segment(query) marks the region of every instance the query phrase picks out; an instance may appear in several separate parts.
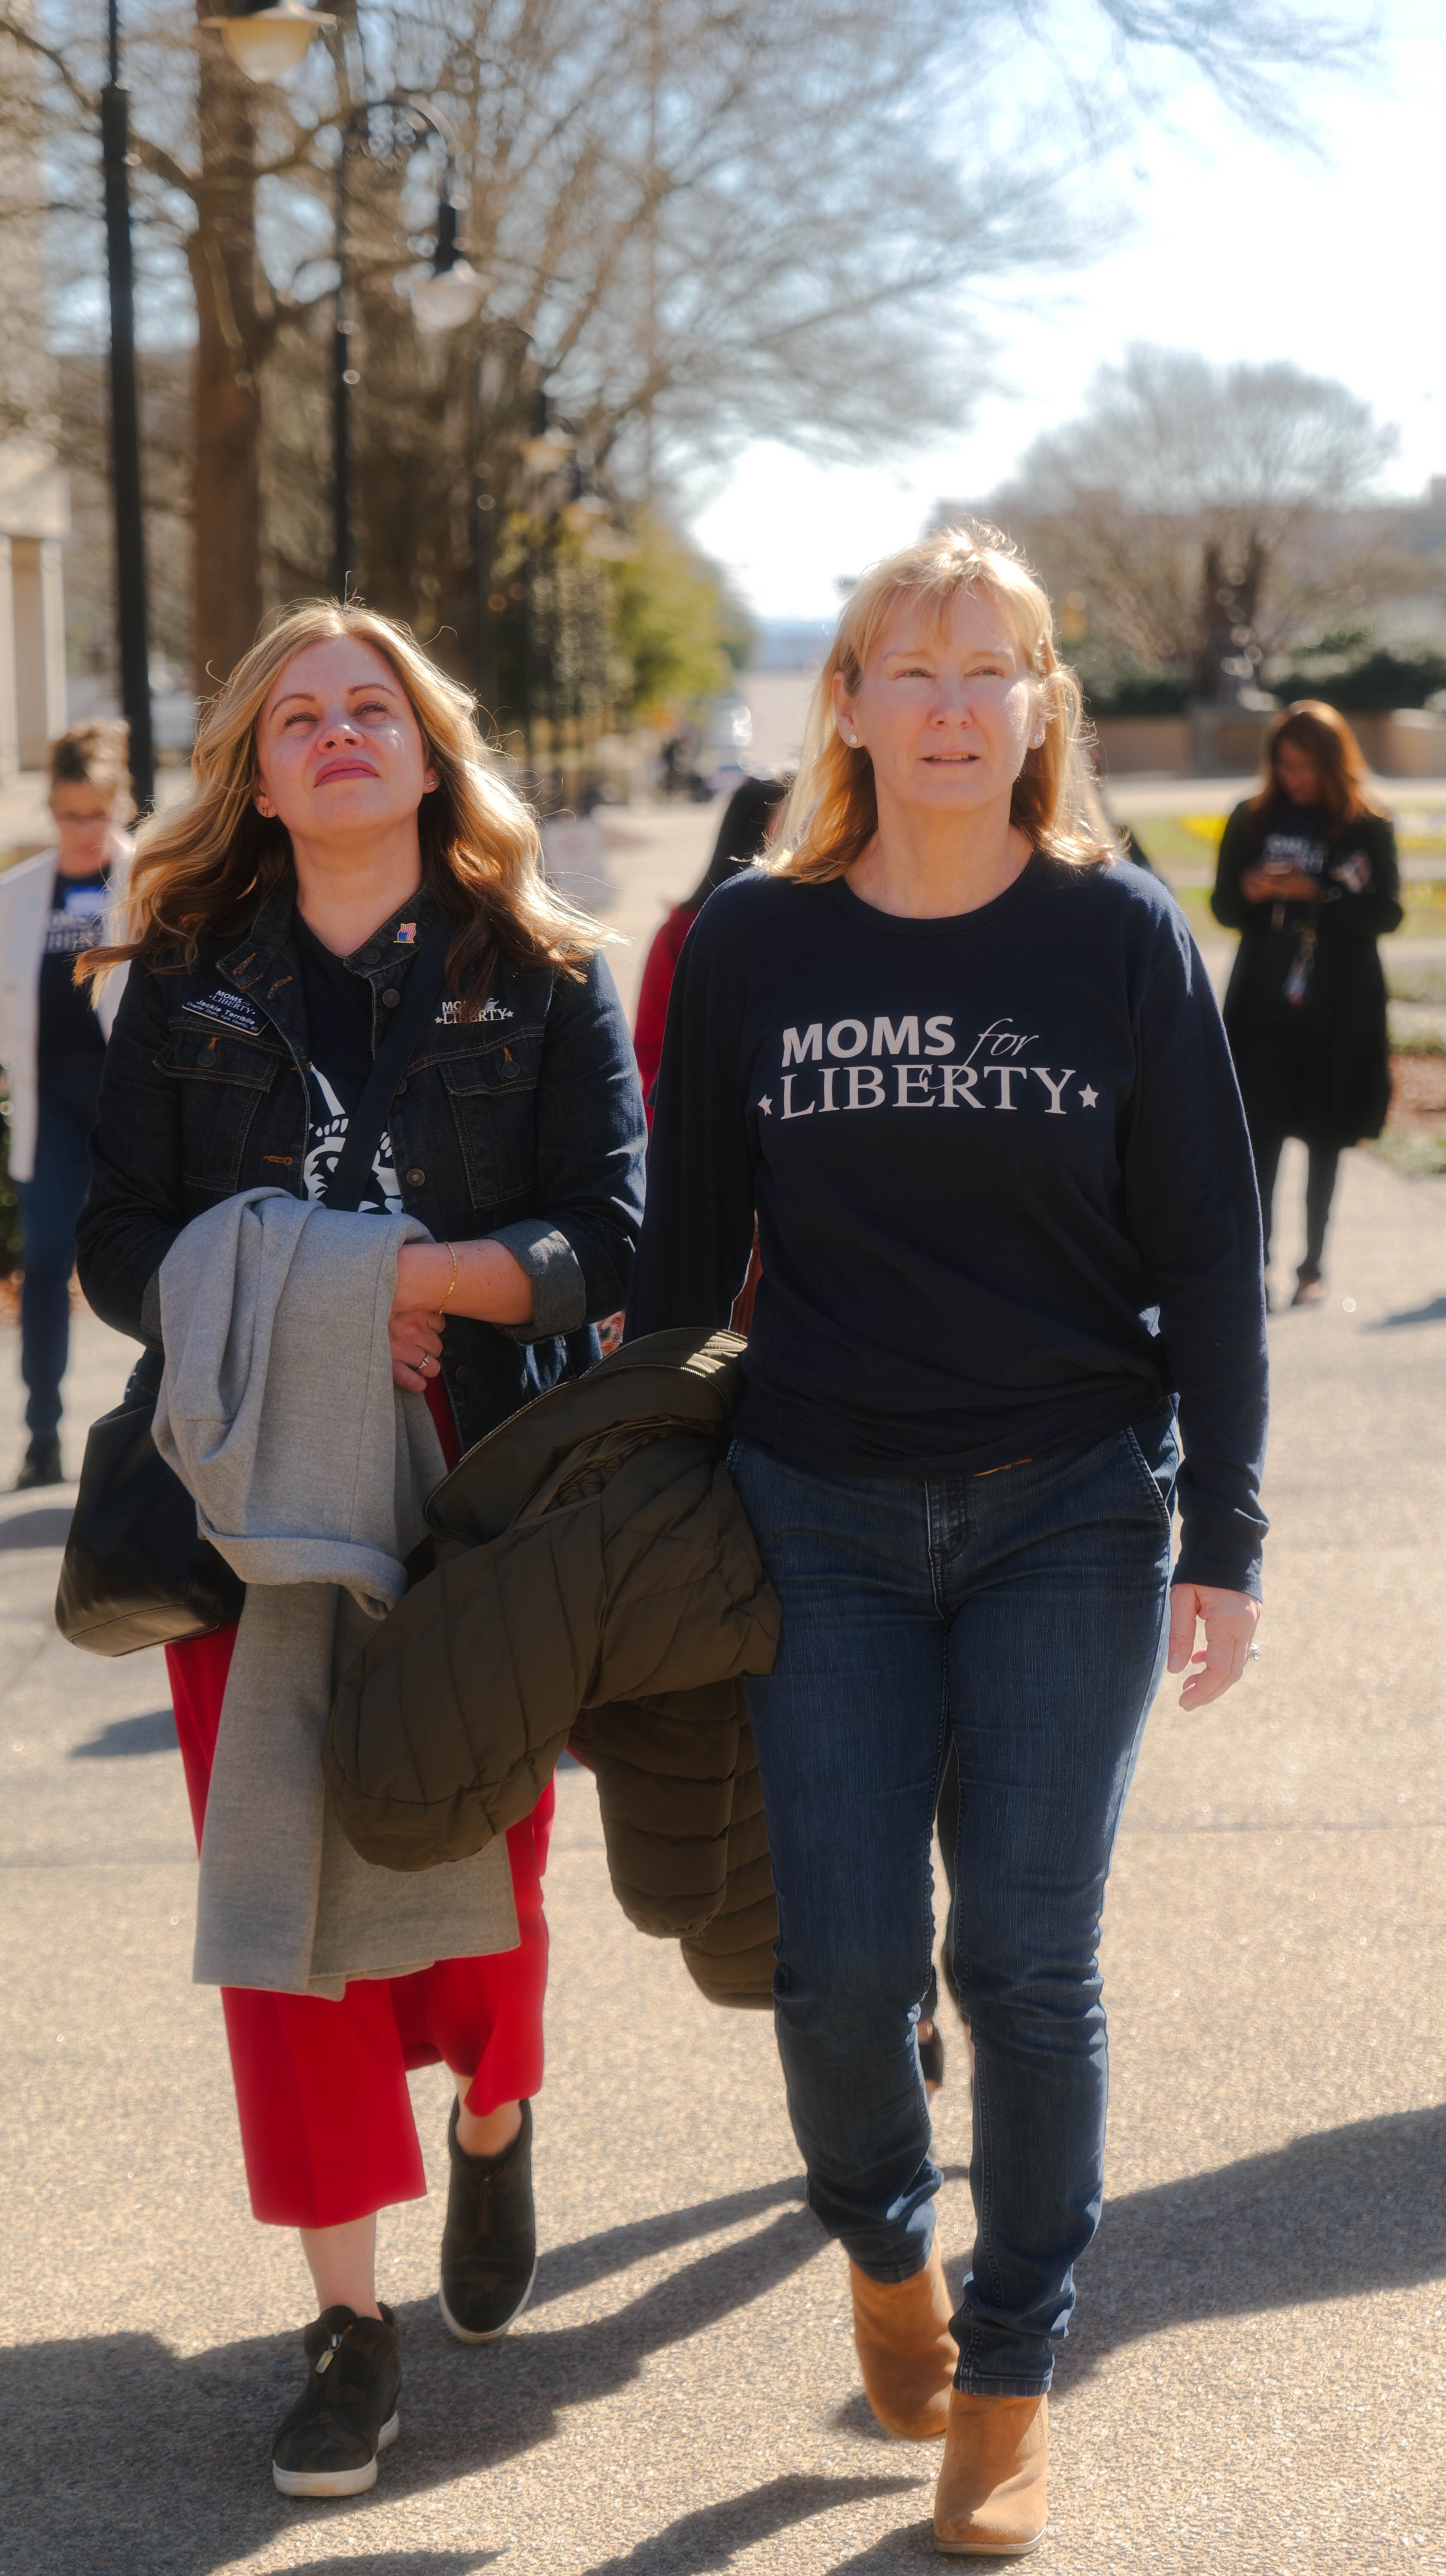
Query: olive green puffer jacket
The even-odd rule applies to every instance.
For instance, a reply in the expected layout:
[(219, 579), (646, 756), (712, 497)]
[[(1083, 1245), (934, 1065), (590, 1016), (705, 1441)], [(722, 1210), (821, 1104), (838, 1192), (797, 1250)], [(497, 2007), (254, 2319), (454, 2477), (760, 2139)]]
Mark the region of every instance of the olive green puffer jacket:
[(629, 1919), (649, 1933), (679, 1938), (692, 1975), (715, 2001), (768, 2003), (776, 1913), (756, 1764), (739, 1675), (772, 1669), (781, 1614), (722, 1458), (740, 1385), (741, 1339), (693, 1328), (644, 1337), (514, 1416), (465, 1455), (427, 1503), (436, 1561), (377, 1628), (338, 1686), (323, 1759), (329, 1789), (345, 1835), (366, 1861), (404, 1871), (462, 1859), (530, 1812), (575, 1728), (580, 1756), (596, 1770), (611, 1881)]

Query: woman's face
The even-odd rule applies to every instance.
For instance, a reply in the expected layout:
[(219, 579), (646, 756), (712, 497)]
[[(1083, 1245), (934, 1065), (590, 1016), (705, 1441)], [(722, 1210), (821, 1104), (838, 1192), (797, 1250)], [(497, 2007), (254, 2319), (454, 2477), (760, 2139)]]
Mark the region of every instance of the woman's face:
[(858, 741), (872, 757), (881, 811), (889, 801), (935, 813), (966, 813), (1010, 795), (1030, 746), (1045, 738), (1039, 684), (1020, 653), (1002, 605), (991, 593), (981, 590), (958, 595), (938, 629), (920, 602), (902, 599), (883, 628), (852, 697), (836, 675), (834, 689), (836, 719), (845, 742)]
[(119, 791), (103, 790), (86, 783), (68, 782), (53, 789), (49, 802), (56, 831), (62, 872), (76, 874), (98, 872), (105, 863)]
[(415, 815), (423, 796), (438, 785), (410, 702), (389, 662), (363, 638), (345, 635), (324, 639), (297, 652), (277, 675), (257, 726), (258, 811), (281, 820), (297, 843), (354, 833), (370, 836)]
[(1305, 807), (1320, 801), (1321, 783), (1319, 770), (1307, 752), (1291, 740), (1283, 740), (1276, 743), (1273, 755), (1273, 768), (1276, 779), (1289, 800)]

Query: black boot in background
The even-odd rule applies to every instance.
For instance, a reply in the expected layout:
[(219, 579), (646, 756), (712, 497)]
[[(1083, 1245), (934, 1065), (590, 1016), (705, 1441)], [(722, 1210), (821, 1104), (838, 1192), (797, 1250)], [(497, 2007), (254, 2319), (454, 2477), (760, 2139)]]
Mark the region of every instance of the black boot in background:
[(394, 2312), (381, 2302), (381, 2319), (358, 2315), (347, 2305), (332, 2305), (304, 2330), (303, 2347), (312, 2366), (303, 2393), (278, 2427), (273, 2443), (273, 2478), (280, 2493), (302, 2497), (350, 2496), (368, 2490), (377, 2480), (377, 2454), (394, 2440), (399, 2429), (396, 2408), (400, 2387), (399, 2328)]
[(526, 2306), (537, 2270), (537, 2243), (531, 2172), (532, 2120), (530, 2102), (522, 2101), (520, 2134), (499, 2157), (470, 2156), (457, 2141), (458, 2103), (453, 2103), (448, 2135), (451, 2176), (441, 2255), (440, 2306), (447, 2329), (460, 2341), (476, 2344), (501, 2337)]
[(58, 1437), (31, 1439), (25, 1457), (13, 1490), (20, 1491), (59, 1485), (65, 1481)]

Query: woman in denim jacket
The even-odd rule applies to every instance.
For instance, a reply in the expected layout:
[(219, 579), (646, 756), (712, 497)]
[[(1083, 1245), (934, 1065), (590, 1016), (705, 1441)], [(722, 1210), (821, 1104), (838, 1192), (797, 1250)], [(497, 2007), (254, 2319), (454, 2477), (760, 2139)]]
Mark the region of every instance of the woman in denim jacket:
[[(435, 670), (405, 631), (364, 609), (317, 602), (292, 612), (242, 660), (202, 721), (191, 798), (146, 828), (131, 884), (129, 937), (88, 962), (131, 967), (106, 1065), (78, 1256), (86, 1296), (105, 1321), (143, 1341), (160, 1341), (158, 1269), (181, 1229), (232, 1194), (268, 1185), (322, 1200), (375, 1054), (437, 912), (454, 922), (443, 991), (398, 1083), (362, 1204), (418, 1217), (436, 1240), (402, 1249), (389, 1335), (395, 1383), (427, 1397), (449, 1463), (525, 1402), (598, 1356), (593, 1321), (624, 1303), (640, 1216), (644, 1113), (626, 1024), (594, 930), (546, 885), (534, 821), (483, 750), (466, 696)], [(397, 2324), (375, 2298), (376, 2211), (426, 2190), (404, 2070), (442, 2060), (457, 2077), (441, 2287), (445, 2323), (467, 2343), (501, 2334), (527, 2300), (535, 2262), (529, 2097), (539, 2088), (546, 1939), (540, 1891), (552, 1794), (508, 1838), (521, 1946), (495, 1956), (446, 1960), (409, 1977), (352, 1982), (342, 1998), (222, 1989), (254, 2213), (299, 2228), (321, 2312), (307, 2331), (308, 2383), (276, 2435), (272, 2472), (283, 2493), (334, 2496), (367, 2488), (396, 2425)], [(199, 1840), (235, 1628), (166, 1651)]]

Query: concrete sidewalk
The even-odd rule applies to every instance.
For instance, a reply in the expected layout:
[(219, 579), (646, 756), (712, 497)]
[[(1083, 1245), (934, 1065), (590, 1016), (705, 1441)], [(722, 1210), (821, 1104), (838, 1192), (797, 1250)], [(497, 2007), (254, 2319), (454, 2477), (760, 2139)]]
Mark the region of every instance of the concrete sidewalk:
[[(269, 2485), (268, 2429), (295, 2392), (307, 2292), (294, 2241), (248, 2217), (217, 1998), (188, 1982), (195, 1865), (159, 1654), (108, 1665), (65, 1648), (48, 1624), (67, 1496), (0, 1500), (0, 1858), (4, 1865), (0, 2547), (5, 2576), (194, 2576), (235, 2569), (452, 2576), (491, 2566), (515, 2576), (826, 2576), (927, 2567), (933, 2454), (878, 2438), (857, 2392), (843, 2263), (804, 2210), (768, 2022), (705, 2006), (672, 1951), (629, 1930), (607, 1889), (591, 1781), (565, 1773), (548, 1887), (555, 1956), (537, 2155), (543, 2256), (535, 2303), (507, 2342), (471, 2352), (448, 2340), (435, 2309), (438, 2196), (385, 2218), (383, 2284), (406, 2324), (403, 2431), (372, 2494), (348, 2506), (284, 2503)], [(1408, 1183), (1363, 1153), (1346, 1157), (1327, 1306), (1273, 1322), (1276, 1392), (1265, 1658), (1224, 1705), (1189, 1720), (1161, 1696), (1121, 1841), (1106, 1942), (1114, 2072), (1109, 2201), (1057, 2387), (1052, 2532), (1031, 2564), (1069, 2576), (1184, 2570), (1359, 2576), (1446, 2565), (1446, 2168), (1441, 1539), (1446, 1520), (1446, 1184)], [(967, 2252), (969, 2119), (963, 2045), (946, 2024), (951, 2056), (938, 2114), (944, 2242), (953, 2265)], [(86, 1318), (71, 1393), (77, 1423), (116, 1396), (127, 1349)], [(430, 2173), (441, 2172), (447, 2087), (435, 2070), (413, 2081)], [(1282, 1255), (1293, 1255), (1303, 1175), (1291, 1159), (1282, 1178)]]

